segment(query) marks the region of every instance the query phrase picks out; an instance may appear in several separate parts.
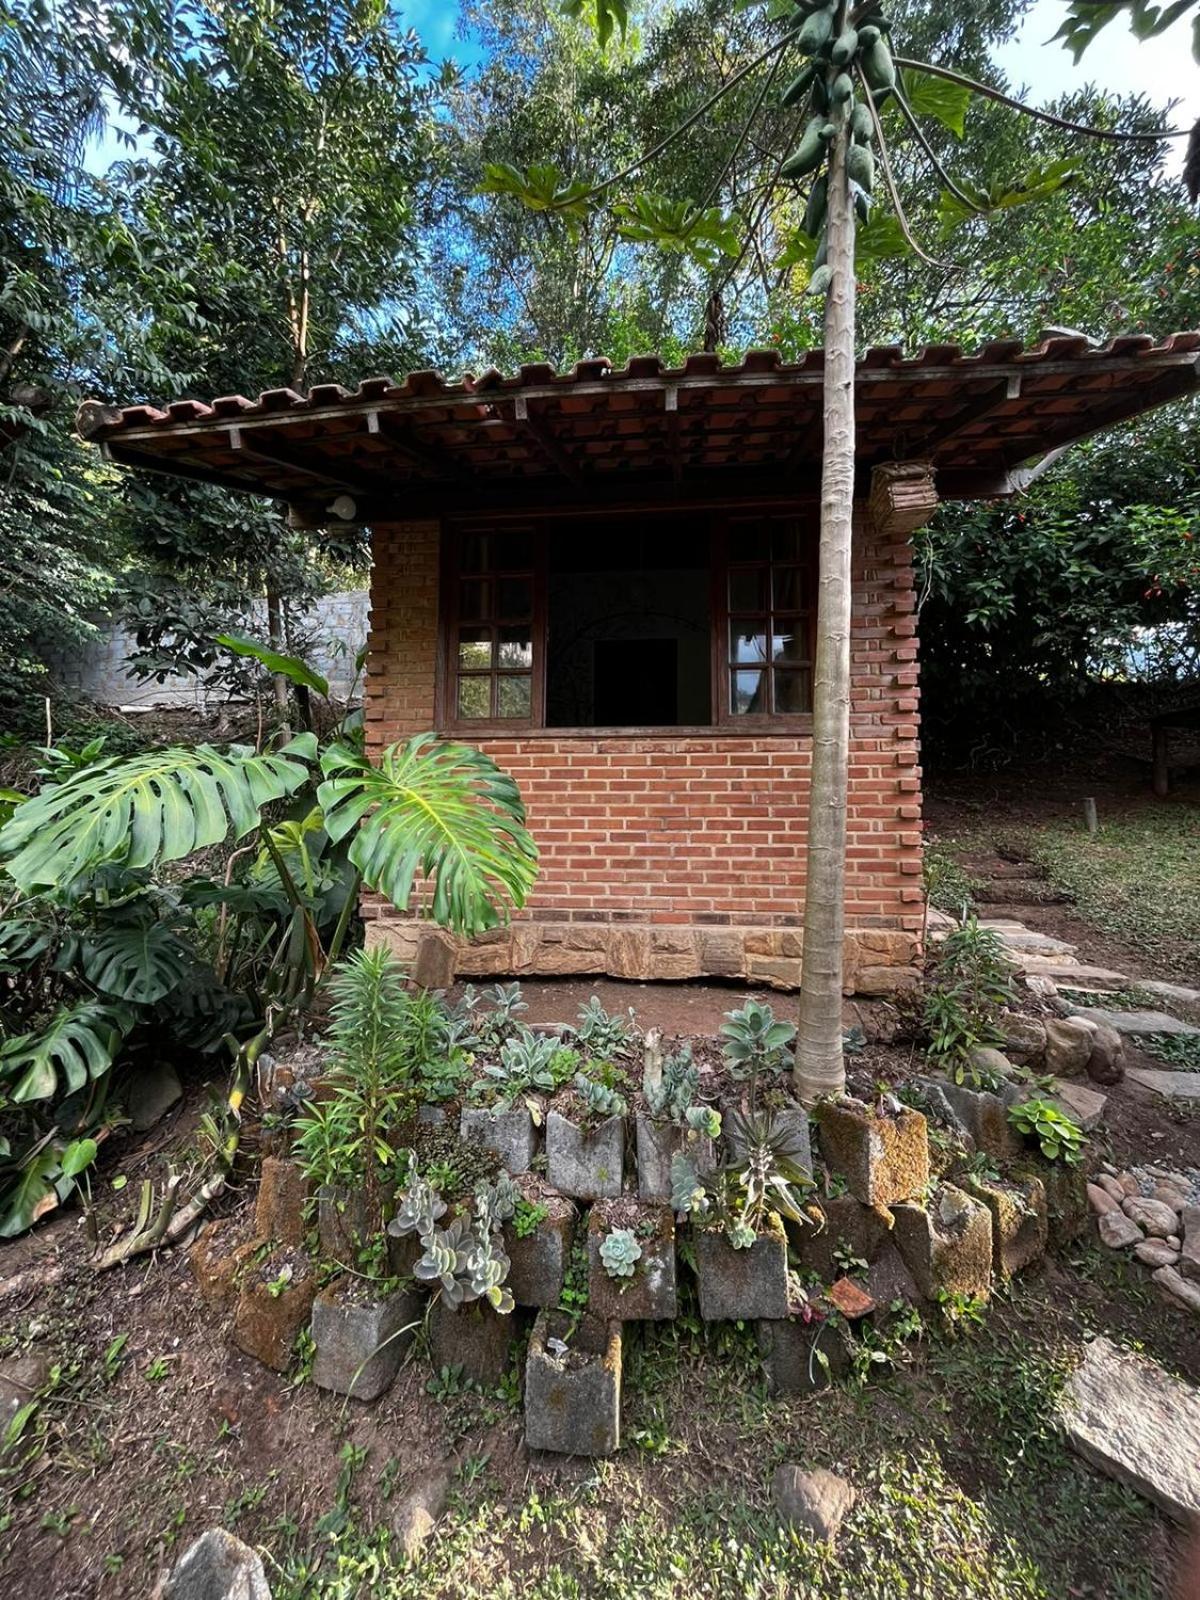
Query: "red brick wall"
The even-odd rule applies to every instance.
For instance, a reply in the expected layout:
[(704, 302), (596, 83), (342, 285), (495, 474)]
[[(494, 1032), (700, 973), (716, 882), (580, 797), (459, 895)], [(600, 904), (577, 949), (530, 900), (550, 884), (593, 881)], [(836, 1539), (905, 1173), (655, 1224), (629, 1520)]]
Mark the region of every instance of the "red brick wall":
[[(789, 987), (798, 977), (811, 740), (805, 736), (714, 734), (656, 739), (546, 735), (490, 738), (480, 742), (519, 782), (542, 858), (539, 882), (523, 918), (541, 927), (538, 939), (488, 940), (492, 954), (466, 960), (480, 970), (619, 971), (634, 976), (690, 976), (691, 970), (738, 972)], [(872, 993), (892, 986), (879, 971), (911, 961), (921, 922), (917, 651), (910, 546), (874, 537), (860, 517), (855, 538), (852, 713), (846, 920), (849, 986)], [(438, 527), (424, 522), (376, 529), (366, 720), (371, 749), (433, 726), (437, 631)], [(739, 963), (736, 940), (716, 936), (720, 928), (736, 929), (745, 954)], [(650, 931), (640, 938), (615, 936), (632, 925)], [(694, 938), (669, 937), (670, 928), (694, 930)]]

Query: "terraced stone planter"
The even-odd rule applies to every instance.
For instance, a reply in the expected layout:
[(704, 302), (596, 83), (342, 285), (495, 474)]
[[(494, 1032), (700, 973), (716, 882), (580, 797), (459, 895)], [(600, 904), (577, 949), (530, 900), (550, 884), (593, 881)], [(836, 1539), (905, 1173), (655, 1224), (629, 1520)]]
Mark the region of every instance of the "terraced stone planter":
[(524, 1106), (508, 1110), (464, 1106), (460, 1116), (460, 1136), (480, 1144), (495, 1155), (510, 1175), (516, 1176), (529, 1170), (537, 1150), (537, 1133), (531, 1112)]
[(460, 1368), (465, 1379), (489, 1389), (498, 1384), (508, 1369), (512, 1345), (519, 1331), (514, 1315), (500, 1315), (485, 1301), (476, 1301), (452, 1311), (440, 1297), (432, 1305), (428, 1323), (431, 1360), (435, 1372), (441, 1372), (443, 1368)]
[(840, 1320), (812, 1319), (806, 1322), (800, 1314), (780, 1320), (759, 1320), (756, 1325), (757, 1341), (769, 1392), (774, 1396), (793, 1396), (814, 1393), (847, 1376), (853, 1364), (853, 1345), (845, 1326)]
[(518, 1184), (529, 1205), (544, 1207), (546, 1214), (537, 1224), (535, 1231), (522, 1237), (518, 1234), (513, 1219), (504, 1225), (504, 1248), (510, 1259), (508, 1284), (518, 1305), (534, 1307), (554, 1306), (561, 1296), (578, 1211), (573, 1202), (550, 1188), (532, 1175), (526, 1175)]
[(234, 1317), (233, 1340), (239, 1349), (277, 1371), (285, 1371), (292, 1362), (296, 1334), (308, 1322), (318, 1283), (302, 1250), (280, 1248), (258, 1263), (250, 1262), (244, 1270)]
[[(677, 1314), (675, 1227), (671, 1208), (629, 1199), (598, 1201), (591, 1210), (588, 1227), (589, 1309), (607, 1322), (669, 1320)], [(600, 1248), (613, 1229), (627, 1229), (633, 1236), (640, 1251), (632, 1275), (613, 1277), (605, 1267)]]
[(322, 1255), (331, 1262), (348, 1265), (357, 1263), (360, 1242), (367, 1229), (366, 1203), (363, 1193), (345, 1187), (326, 1185), (317, 1191), (317, 1229)]
[(823, 1199), (818, 1194), (812, 1198), (824, 1213), (824, 1226), (784, 1222), (789, 1239), (801, 1265), (829, 1284), (843, 1269), (840, 1261), (851, 1259), (874, 1263), (889, 1238), (889, 1230), (883, 1216), (864, 1205), (848, 1193)]
[(715, 1164), (714, 1144), (710, 1138), (696, 1135), (668, 1120), (658, 1120), (640, 1111), (636, 1117), (636, 1148), (639, 1197), (645, 1201), (669, 1201), (671, 1196), (671, 1164), (675, 1153), (685, 1152), (701, 1173), (711, 1172)]
[(424, 1314), (425, 1301), (415, 1290), (400, 1289), (385, 1298), (361, 1294), (361, 1281), (344, 1277), (320, 1292), (313, 1302), (311, 1330), (316, 1350), (311, 1379), (319, 1387), (365, 1401), (375, 1400), (390, 1387)]
[[(796, 1164), (811, 1175), (812, 1169), (811, 1140), (808, 1112), (801, 1106), (787, 1106), (767, 1111), (774, 1122), (781, 1130), (786, 1130), (795, 1136), (798, 1148), (795, 1157)], [(724, 1141), (729, 1158), (736, 1162), (744, 1157), (744, 1144), (738, 1137), (729, 1115), (730, 1111), (735, 1111), (739, 1108), (735, 1102), (729, 1102), (724, 1109)]]
[(1045, 1186), (1041, 1179), (1032, 1175), (1021, 1180), (988, 1182), (978, 1178), (970, 1184), (971, 1193), (988, 1208), (992, 1220), (993, 1270), (998, 1278), (1007, 1279), (1042, 1259), (1047, 1246), (1048, 1224)]
[(295, 1161), (279, 1156), (267, 1156), (262, 1160), (255, 1212), (255, 1230), (260, 1237), (283, 1245), (297, 1247), (303, 1243), (306, 1230), (305, 1210), (310, 1191), (308, 1182)]
[(848, 1098), (821, 1104), (816, 1110), (822, 1154), (829, 1168), (842, 1174), (852, 1195), (863, 1204), (888, 1206), (920, 1198), (928, 1187), (930, 1172), (927, 1120), (921, 1113), (907, 1108), (897, 1113), (881, 1112), (858, 1101)]
[(928, 1299), (936, 1299), (940, 1291), (986, 1299), (990, 1292), (992, 1264), (992, 1219), (988, 1208), (952, 1184), (943, 1184), (926, 1209), (914, 1204), (900, 1204), (893, 1208), (895, 1242), (921, 1293)]
[(622, 1336), (620, 1323), (606, 1323), (593, 1316), (585, 1316), (572, 1334), (567, 1316), (544, 1309), (537, 1317), (530, 1340), (525, 1371), (526, 1442), (529, 1449), (584, 1456), (607, 1456), (619, 1449), (622, 1366)]
[(697, 1229), (693, 1238), (701, 1317), (705, 1320), (750, 1320), (787, 1318), (789, 1309), (786, 1236), (778, 1216), (771, 1216), (769, 1227), (749, 1247), (736, 1250), (723, 1233)]
[(577, 1123), (553, 1109), (548, 1114), (546, 1128), (547, 1178), (552, 1187), (573, 1198), (588, 1201), (618, 1197), (622, 1193), (625, 1129), (625, 1118), (612, 1116), (594, 1127)]

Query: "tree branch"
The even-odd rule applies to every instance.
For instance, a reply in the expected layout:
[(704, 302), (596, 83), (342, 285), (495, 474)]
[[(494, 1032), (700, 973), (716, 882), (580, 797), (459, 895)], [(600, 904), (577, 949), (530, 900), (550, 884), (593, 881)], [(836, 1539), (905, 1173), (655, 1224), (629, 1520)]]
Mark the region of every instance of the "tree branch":
[(880, 165), (888, 192), (905, 240), (919, 259), (937, 270), (952, 270), (950, 264), (933, 259), (920, 247), (911, 231), (893, 175), (882, 124), (868, 85), (860, 66), (856, 66), (856, 72), (863, 90), (879, 147)]

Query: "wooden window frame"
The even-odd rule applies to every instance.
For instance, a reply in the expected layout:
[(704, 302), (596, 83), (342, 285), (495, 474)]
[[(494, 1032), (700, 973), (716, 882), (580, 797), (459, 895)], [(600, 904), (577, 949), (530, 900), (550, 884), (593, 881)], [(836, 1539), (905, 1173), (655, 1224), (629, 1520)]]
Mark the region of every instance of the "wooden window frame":
[[(753, 516), (769, 522), (799, 520), (803, 529), (813, 520), (811, 507), (739, 512), (692, 510), (685, 514), (709, 521), (711, 718), (706, 724), (633, 727), (546, 726), (548, 548), (556, 521), (473, 518), (443, 522), (440, 542), (436, 705), (436, 724), (439, 732), (465, 739), (497, 738), (548, 739), (694, 738), (712, 735), (755, 737), (812, 735), (812, 711), (792, 713), (733, 713), (730, 703), (728, 572), (730, 529)], [(529, 718), (463, 718), (458, 716), (458, 659), (460, 556), (464, 540), (472, 534), (524, 532), (534, 541), (531, 710)], [(803, 564), (812, 600), (808, 611), (810, 672), (815, 653), (818, 532), (813, 524), (810, 539), (811, 559)]]
[[(734, 669), (729, 645), (731, 619), (744, 613), (732, 611), (729, 602), (729, 572), (741, 566), (763, 566), (766, 571), (766, 608), (752, 613), (767, 618), (768, 654), (760, 669), (769, 675), (769, 694), (774, 698), (774, 667), (770, 649), (777, 614), (772, 583), (775, 561), (769, 557), (760, 563), (731, 559), (730, 543), (738, 524), (752, 520), (750, 516), (724, 515), (718, 519), (714, 531), (712, 567), (713, 583), (712, 595), (713, 725), (728, 731), (797, 733), (812, 731), (812, 708), (798, 712), (734, 712), (731, 702), (731, 676)], [(817, 587), (819, 572), (819, 534), (808, 510), (753, 514), (753, 521), (767, 524), (783, 522), (799, 523), (802, 541), (799, 565), (809, 597), (809, 605), (793, 614), (805, 617), (808, 643), (807, 665), (810, 677), (810, 701), (816, 649)], [(755, 670), (754, 663), (744, 663), (744, 670)]]

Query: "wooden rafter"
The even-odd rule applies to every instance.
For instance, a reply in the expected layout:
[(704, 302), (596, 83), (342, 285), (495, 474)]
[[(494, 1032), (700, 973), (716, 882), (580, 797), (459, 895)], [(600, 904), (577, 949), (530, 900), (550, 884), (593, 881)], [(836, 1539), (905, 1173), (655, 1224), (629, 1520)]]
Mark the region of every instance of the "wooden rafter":
[(367, 431), (385, 440), (391, 452), (431, 478), (451, 482), (459, 479), (468, 468), (466, 463), (427, 440), (419, 438), (400, 422), (396, 413), (373, 408), (367, 412)]
[(542, 417), (530, 413), (524, 395), (517, 395), (514, 400), (513, 419), (521, 432), (529, 435), (541, 455), (552, 467), (571, 482), (577, 484), (583, 481), (584, 475), (576, 462), (564, 448)]

